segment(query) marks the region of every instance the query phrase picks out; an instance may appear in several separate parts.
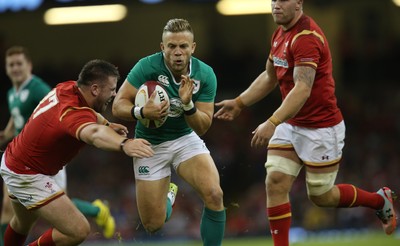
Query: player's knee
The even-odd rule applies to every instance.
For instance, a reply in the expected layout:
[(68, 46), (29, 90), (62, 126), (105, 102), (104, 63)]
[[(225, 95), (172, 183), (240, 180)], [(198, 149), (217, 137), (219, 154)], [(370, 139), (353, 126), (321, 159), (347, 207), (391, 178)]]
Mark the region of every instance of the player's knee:
[(165, 213), (164, 216), (160, 216), (149, 218), (151, 219), (142, 220), (142, 223), (145, 230), (150, 233), (154, 233), (160, 230), (163, 226), (165, 222)]
[(287, 158), (279, 156), (271, 155), (273, 156), (268, 156), (267, 161), (265, 164), (265, 167), (267, 171), (267, 177), (265, 182), (266, 186), (266, 191), (268, 195), (288, 193), (290, 190), (293, 179), (297, 177), (302, 167), (302, 166), (295, 162)]
[(210, 208), (212, 210), (221, 210), (223, 207), (223, 192), (220, 186), (216, 186), (204, 192), (203, 197), (204, 202), (206, 207)]
[(317, 196), (310, 195), (308, 196), (310, 201), (315, 205), (319, 207), (331, 207), (331, 204), (328, 196), (326, 195), (329, 191), (321, 195)]
[(83, 242), (88, 236), (90, 232), (90, 225), (89, 223), (86, 219), (81, 221), (83, 222), (74, 226), (74, 228), (73, 232), (68, 235), (66, 235), (70, 237), (70, 241), (75, 244), (79, 244)]
[(336, 171), (329, 173), (307, 173), (306, 175), (307, 193), (309, 198), (315, 205), (323, 207), (328, 207), (332, 205), (330, 200), (330, 195), (329, 191), (331, 191), (335, 181), (337, 173)]
[(284, 193), (288, 193), (290, 189), (290, 185), (288, 185), (284, 182), (286, 175), (286, 174), (279, 172), (271, 172), (267, 174), (267, 177), (265, 181), (266, 193), (267, 195), (271, 196)]

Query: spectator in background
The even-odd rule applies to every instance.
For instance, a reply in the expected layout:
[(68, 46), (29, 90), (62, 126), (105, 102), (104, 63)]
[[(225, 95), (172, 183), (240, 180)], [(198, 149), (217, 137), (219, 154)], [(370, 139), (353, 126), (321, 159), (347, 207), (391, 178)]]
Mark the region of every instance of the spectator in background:
[[(5, 232), (3, 244), (12, 246), (23, 245), (32, 226), (39, 217), (43, 218), (54, 227), (45, 232), (39, 239), (29, 245), (76, 245), (83, 241), (90, 231), (89, 223), (83, 215), (65, 194), (65, 179), (61, 185), (57, 180), (57, 175), (86, 143), (106, 150), (123, 151), (130, 156), (147, 157), (152, 155), (152, 151), (145, 140), (130, 140), (126, 138), (126, 127), (118, 124), (112, 124), (105, 120), (98, 112), (102, 112), (114, 97), (119, 73), (115, 66), (107, 62), (99, 60), (95, 60), (86, 64), (80, 73), (78, 81), (70, 81), (60, 84), (46, 95), (38, 104), (33, 101), (34, 111), (22, 130), (8, 145), (2, 158), (0, 171), (11, 199), (14, 214)], [(24, 124), (15, 124), (15, 101), (20, 100), (21, 105), (29, 96), (33, 96), (38, 84), (47, 89), (43, 82), (31, 76), (31, 63), (24, 48), (16, 47), (9, 49), (6, 57), (7, 71), (15, 86), (9, 93), (10, 111), (13, 112), (10, 125), (19, 126)], [(108, 207), (97, 207), (98, 217), (107, 221), (111, 218)], [(95, 201), (94, 206), (100, 204)]]
[(267, 206), (267, 212), (271, 232), (275, 246), (287, 246), (289, 242), (289, 228), (291, 224), (291, 205), (289, 199), (289, 192), (302, 167), (305, 166), (307, 191), (310, 200), (319, 207), (366, 207), (376, 210), (386, 235), (393, 233), (396, 227), (396, 217), (393, 205), (393, 193), (390, 188), (384, 187), (375, 192), (368, 192), (349, 184), (334, 184), (338, 171), (344, 145), (345, 126), (341, 112), (336, 103), (335, 85), (332, 73), (332, 61), (328, 43), (322, 31), (314, 21), (303, 13), (303, 0), (272, 0), (272, 15), (274, 20), (279, 26), (272, 37), (270, 54), (266, 64), (266, 70), (261, 73), (246, 90), (234, 99), (226, 100), (215, 104), (220, 108), (215, 115), (217, 119), (232, 120), (238, 116), (242, 109), (259, 101), (269, 94), (275, 87), (279, 86), (283, 100), (280, 106), (269, 119), (262, 123), (252, 132), (254, 135), (251, 141), (251, 147), (268, 147), (268, 155), (265, 165), (267, 172), (266, 180)]

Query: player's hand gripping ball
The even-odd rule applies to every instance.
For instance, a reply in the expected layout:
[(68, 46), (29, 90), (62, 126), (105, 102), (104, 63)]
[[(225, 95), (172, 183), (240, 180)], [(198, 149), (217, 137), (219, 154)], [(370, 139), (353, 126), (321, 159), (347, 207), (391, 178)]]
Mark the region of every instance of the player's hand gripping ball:
[[(161, 84), (156, 81), (148, 81), (139, 87), (137, 94), (135, 98), (135, 106), (139, 107), (143, 107), (149, 99), (153, 92), (155, 91), (157, 92), (154, 101), (157, 105), (165, 101), (169, 103), (169, 99), (168, 95), (166, 91), (162, 86)], [(150, 128), (157, 128), (163, 125), (167, 119), (168, 117), (167, 115), (160, 120), (139, 119), (139, 120), (145, 127)]]

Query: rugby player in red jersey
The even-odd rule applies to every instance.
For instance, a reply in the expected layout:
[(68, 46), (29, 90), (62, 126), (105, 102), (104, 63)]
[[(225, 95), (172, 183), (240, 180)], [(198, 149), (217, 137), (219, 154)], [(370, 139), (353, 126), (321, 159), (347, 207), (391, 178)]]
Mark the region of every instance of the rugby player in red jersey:
[(55, 183), (54, 177), (79, 151), (84, 145), (89, 144), (101, 149), (111, 151), (121, 151), (132, 157), (149, 157), (154, 154), (149, 142), (143, 139), (127, 139), (127, 127), (122, 125), (108, 122), (101, 114), (116, 95), (116, 90), (119, 73), (117, 68), (110, 63), (102, 60), (92, 60), (85, 64), (80, 73), (77, 81), (69, 81), (61, 83), (44, 97), (34, 111), (20, 134), (11, 141), (2, 157), (0, 172), (9, 192), (15, 214), (6, 230), (4, 237), (4, 245), (13, 246), (23, 245), (30, 230), (38, 218), (46, 220), (52, 227), (36, 240), (28, 245), (77, 245), (84, 241), (90, 232), (90, 226), (87, 220), (71, 201), (61, 188)]
[(270, 229), (275, 246), (284, 246), (289, 245), (289, 230), (291, 222), (291, 207), (289, 195), (292, 186), (302, 167), (305, 167), (307, 192), (310, 200), (319, 207), (367, 207), (376, 210), (386, 234), (392, 234), (396, 227), (396, 217), (393, 205), (393, 198), (392, 191), (386, 187), (381, 188), (378, 192), (368, 192), (349, 184), (335, 184), (344, 145), (345, 131), (345, 126), (342, 115), (336, 101), (335, 90), (335, 84), (332, 74), (332, 60), (327, 39), (322, 31), (313, 19), (303, 13), (303, 0), (272, 0), (272, 15), (275, 22), (279, 26), (272, 36), (271, 48), (265, 71), (260, 74), (247, 89), (234, 99), (221, 101), (215, 105), (221, 107), (215, 114), (216, 118), (224, 120), (232, 120), (239, 115), (242, 109), (259, 101), (268, 95), (275, 87), (279, 86), (282, 96), (282, 103), (270, 117), (253, 131), (254, 136), (251, 141), (251, 147), (268, 147), (267, 160), (265, 164), (267, 174), (265, 183), (267, 196), (266, 206)]

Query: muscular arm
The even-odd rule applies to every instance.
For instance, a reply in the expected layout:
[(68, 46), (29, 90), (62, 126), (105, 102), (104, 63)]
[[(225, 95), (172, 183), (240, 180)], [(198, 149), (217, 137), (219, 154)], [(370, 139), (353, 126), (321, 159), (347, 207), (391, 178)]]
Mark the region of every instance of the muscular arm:
[(101, 149), (109, 151), (120, 151), (120, 143), (126, 138), (116, 133), (113, 129), (107, 126), (98, 124), (91, 124), (84, 127), (81, 131), (79, 135), (80, 139), (86, 143), (94, 146)]
[(120, 88), (114, 100), (112, 107), (112, 112), (114, 116), (127, 121), (132, 121), (134, 120), (131, 114), (131, 110), (134, 105), (135, 98), (137, 91), (137, 89), (133, 86), (132, 86), (126, 79)]
[[(86, 126), (81, 130), (79, 134), (79, 138), (86, 143), (94, 146), (103, 150), (114, 151), (122, 151), (129, 156), (142, 158), (152, 156), (154, 153), (149, 142), (143, 139), (130, 139), (125, 142), (126, 136), (120, 135), (110, 127), (103, 125), (98, 124), (90, 124)], [(124, 141), (124, 147), (120, 144)]]
[(283, 122), (295, 116), (303, 106), (310, 95), (314, 81), (316, 70), (313, 68), (305, 66), (299, 66), (294, 68), (294, 72), (293, 77), (295, 85), (293, 89), (289, 93), (284, 100), (279, 108), (275, 111), (273, 115)]
[[(129, 121), (133, 121), (134, 119), (131, 113), (132, 108), (134, 105), (136, 95), (138, 90), (133, 86), (126, 80), (125, 81), (118, 92), (114, 101), (112, 109), (114, 116)], [(159, 104), (154, 101), (157, 94), (156, 92), (153, 92), (149, 99), (143, 107), (143, 114), (144, 118), (152, 120), (159, 120), (164, 117), (168, 114), (169, 103), (166, 101), (164, 101)]]
[(197, 102), (196, 101), (195, 106), (197, 109), (196, 113), (195, 113), (191, 115), (185, 115), (185, 117), (186, 121), (191, 128), (200, 136), (204, 135), (207, 132), (211, 125), (214, 111), (214, 103)]
[(275, 130), (276, 125), (280, 123), (279, 121), (283, 122), (295, 116), (302, 107), (310, 95), (315, 75), (315, 70), (310, 67), (300, 66), (302, 67), (295, 67), (294, 72), (294, 81), (295, 85), (282, 103), (280, 107), (275, 111), (272, 117), (261, 124), (253, 131), (254, 135), (251, 142), (251, 146), (256, 147), (263, 147), (267, 146), (269, 141), (273, 134)]

